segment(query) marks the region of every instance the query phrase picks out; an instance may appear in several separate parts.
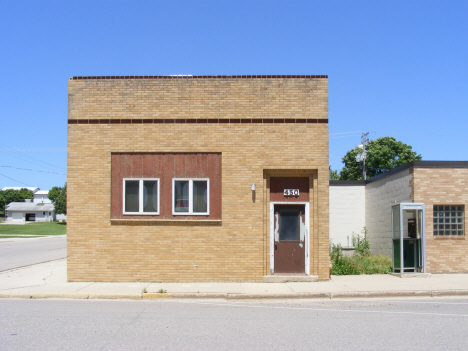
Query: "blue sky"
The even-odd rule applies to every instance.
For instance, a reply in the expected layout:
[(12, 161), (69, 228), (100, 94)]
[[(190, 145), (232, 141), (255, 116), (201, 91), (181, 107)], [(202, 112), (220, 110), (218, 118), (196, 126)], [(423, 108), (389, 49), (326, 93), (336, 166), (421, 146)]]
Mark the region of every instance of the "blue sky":
[(468, 94), (468, 1), (396, 1), (143, 1), (0, 1), (0, 182), (0, 186), (37, 186), (45, 190), (62, 185), (66, 182), (67, 82), (69, 77), (92, 75), (157, 75), (180, 74), (210, 75), (253, 74), (308, 74), (329, 76), (329, 107), (330, 163), (333, 169), (342, 169), (341, 159), (348, 150), (359, 144), (361, 131), (369, 131), (371, 139), (389, 135), (409, 144), (427, 160), (467, 160)]

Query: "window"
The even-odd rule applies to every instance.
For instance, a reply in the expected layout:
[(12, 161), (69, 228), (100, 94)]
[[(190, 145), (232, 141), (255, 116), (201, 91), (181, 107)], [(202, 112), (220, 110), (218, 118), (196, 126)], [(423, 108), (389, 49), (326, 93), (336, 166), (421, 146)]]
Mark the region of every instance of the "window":
[(434, 236), (462, 236), (464, 233), (464, 205), (434, 205), (433, 210), (433, 214)]
[(173, 215), (209, 215), (209, 179), (173, 179), (173, 210), (172, 208)]
[[(222, 220), (222, 157), (221, 153), (111, 153), (110, 210), (110, 220), (123, 221), (131, 221), (135, 223), (152, 221), (156, 222), (169, 221), (189, 221)], [(177, 207), (175, 201), (175, 179), (177, 182)]]
[(125, 178), (123, 181), (123, 214), (138, 214), (159, 215), (159, 189), (160, 183), (158, 178), (143, 179)]

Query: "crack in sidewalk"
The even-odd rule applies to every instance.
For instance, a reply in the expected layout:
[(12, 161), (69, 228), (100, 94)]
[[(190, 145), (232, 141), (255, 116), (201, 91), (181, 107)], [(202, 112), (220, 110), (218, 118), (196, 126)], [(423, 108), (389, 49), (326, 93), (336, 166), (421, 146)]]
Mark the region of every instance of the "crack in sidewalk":
[(94, 282), (93, 282), (89, 283), (89, 284), (82, 287), (75, 291), (77, 292), (81, 291), (81, 290), (86, 288), (94, 284)]

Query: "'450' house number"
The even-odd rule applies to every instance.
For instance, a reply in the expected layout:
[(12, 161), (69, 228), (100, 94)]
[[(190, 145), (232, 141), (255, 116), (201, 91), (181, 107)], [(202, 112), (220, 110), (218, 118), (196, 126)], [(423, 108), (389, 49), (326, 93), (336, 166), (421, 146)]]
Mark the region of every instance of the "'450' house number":
[(284, 189), (284, 196), (299, 196), (299, 189)]

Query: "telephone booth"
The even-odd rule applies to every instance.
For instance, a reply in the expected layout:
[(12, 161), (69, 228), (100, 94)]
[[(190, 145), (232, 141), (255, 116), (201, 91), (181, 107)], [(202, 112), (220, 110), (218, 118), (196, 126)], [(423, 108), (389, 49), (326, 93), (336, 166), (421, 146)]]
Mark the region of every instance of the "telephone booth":
[(425, 230), (425, 205), (422, 203), (402, 203), (392, 206), (392, 217), (393, 261), (393, 273), (400, 273), (411, 272), (418, 273), (426, 273), (426, 253)]

